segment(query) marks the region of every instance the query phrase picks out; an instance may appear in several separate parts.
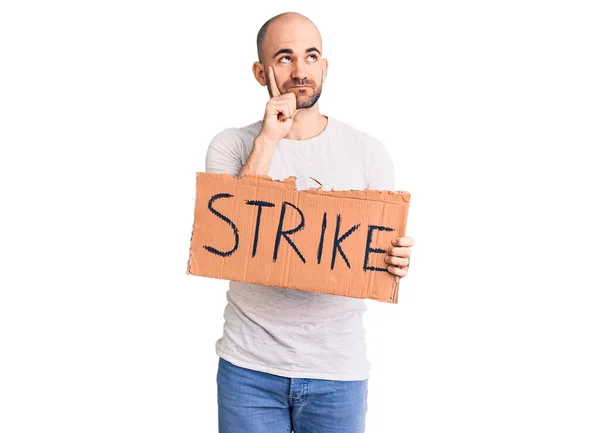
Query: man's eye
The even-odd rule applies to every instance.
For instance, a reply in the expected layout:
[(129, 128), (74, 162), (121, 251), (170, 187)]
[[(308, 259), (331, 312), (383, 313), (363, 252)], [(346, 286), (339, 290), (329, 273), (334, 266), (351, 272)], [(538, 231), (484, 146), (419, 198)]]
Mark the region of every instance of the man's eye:
[(315, 62), (316, 60), (317, 62), (318, 58), (317, 55), (311, 54), (313, 55), (308, 56), (311, 57), (313, 57)]
[(280, 62), (284, 61), (284, 59), (288, 59), (292, 60), (291, 59), (289, 56), (285, 56), (281, 58), (280, 57)]

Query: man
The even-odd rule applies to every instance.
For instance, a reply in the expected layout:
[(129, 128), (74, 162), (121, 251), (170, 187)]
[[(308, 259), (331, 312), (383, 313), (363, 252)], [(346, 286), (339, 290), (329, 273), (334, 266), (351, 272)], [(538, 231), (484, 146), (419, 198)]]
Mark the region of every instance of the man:
[[(367, 384), (369, 365), (367, 360), (362, 317), (367, 308), (363, 299), (232, 282), (228, 291), (223, 336), (215, 343), (219, 364), (217, 376), (219, 432), (224, 433), (313, 433), (356, 433), (364, 431), (367, 406)], [(258, 61), (253, 64), (254, 77), (263, 86), (267, 86), (271, 97), (266, 105), (263, 120), (241, 128), (228, 128), (216, 135), (210, 143), (206, 157), (206, 171), (241, 176), (248, 174), (265, 174), (278, 181), (296, 175), (298, 190), (316, 186), (314, 178), (326, 189), (394, 189), (394, 172), (392, 160), (382, 144), (370, 136), (319, 112), (318, 101), (327, 73), (328, 61), (323, 58), (320, 33), (309, 19), (297, 13), (286, 13), (271, 18), (260, 30), (257, 37)], [(407, 274), (412, 238), (405, 237), (394, 240), (385, 259), (393, 276), (403, 277)]]

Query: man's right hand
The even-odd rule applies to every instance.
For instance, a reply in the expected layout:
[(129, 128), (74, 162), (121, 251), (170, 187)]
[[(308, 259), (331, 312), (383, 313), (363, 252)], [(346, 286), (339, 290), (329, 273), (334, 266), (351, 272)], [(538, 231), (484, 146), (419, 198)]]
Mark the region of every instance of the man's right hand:
[(267, 102), (261, 130), (254, 141), (253, 149), (248, 158), (240, 170), (238, 177), (242, 177), (247, 174), (261, 174), (268, 175), (271, 162), (274, 151), (280, 140), (286, 136), (290, 131), (292, 126), (294, 117), (300, 110), (296, 110), (296, 96), (294, 92), (287, 93), (282, 95), (278, 88), (272, 67), (269, 66), (268, 72), (272, 98)]
[(272, 66), (268, 66), (268, 71), (272, 98), (267, 102), (263, 120), (262, 128), (259, 134), (265, 141), (276, 144), (290, 132), (292, 126), (294, 117), (298, 111), (296, 108), (296, 95), (292, 92), (281, 94), (277, 84)]

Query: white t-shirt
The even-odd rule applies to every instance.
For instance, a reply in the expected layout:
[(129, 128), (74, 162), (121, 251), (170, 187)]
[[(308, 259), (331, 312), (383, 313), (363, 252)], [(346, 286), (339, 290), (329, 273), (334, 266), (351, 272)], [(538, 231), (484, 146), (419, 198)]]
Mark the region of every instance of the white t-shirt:
[[(366, 310), (365, 300), (361, 299), (230, 281), (224, 317), (223, 335), (216, 343), (217, 355), (238, 366), (286, 377), (334, 380), (363, 380), (368, 378), (370, 365), (367, 358), (363, 314)], [(369, 189), (394, 190), (394, 168), (390, 155), (382, 143), (370, 136), (340, 121), (328, 116), (327, 126), (318, 136), (305, 140), (282, 139), (275, 150), (268, 174), (272, 179), (281, 180), (295, 175), (297, 190), (319, 187), (310, 177), (319, 181), (325, 190), (358, 190)], [(236, 177), (252, 150), (254, 139), (261, 130), (262, 120), (241, 128), (228, 128), (216, 135), (210, 143), (206, 157), (206, 173), (228, 173)]]

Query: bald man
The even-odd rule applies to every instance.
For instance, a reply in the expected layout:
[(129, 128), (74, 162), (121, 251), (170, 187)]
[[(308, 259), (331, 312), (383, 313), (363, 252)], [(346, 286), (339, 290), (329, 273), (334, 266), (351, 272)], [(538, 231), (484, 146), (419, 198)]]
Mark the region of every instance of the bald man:
[[(364, 433), (367, 403), (369, 364), (367, 360), (363, 316), (367, 306), (363, 299), (256, 285), (231, 281), (226, 297), (223, 334), (216, 344), (219, 363), (217, 375), (219, 432), (224, 433)], [(273, 17), (262, 26), (257, 37), (258, 60), (252, 68), (256, 80), (268, 89), (270, 98), (266, 104), (263, 119), (240, 128), (228, 128), (217, 134), (210, 143), (206, 157), (206, 171), (241, 176), (248, 174), (265, 174), (278, 181), (295, 175), (298, 190), (317, 186), (311, 178), (317, 179), (325, 189), (346, 190), (375, 189), (394, 190), (394, 165), (384, 145), (370, 136), (332, 117), (320, 114), (318, 102), (327, 73), (328, 61), (324, 59), (320, 32), (309, 19), (297, 13), (285, 13)], [(399, 277), (407, 276), (412, 238), (402, 237), (393, 240), (386, 257), (389, 272)]]

